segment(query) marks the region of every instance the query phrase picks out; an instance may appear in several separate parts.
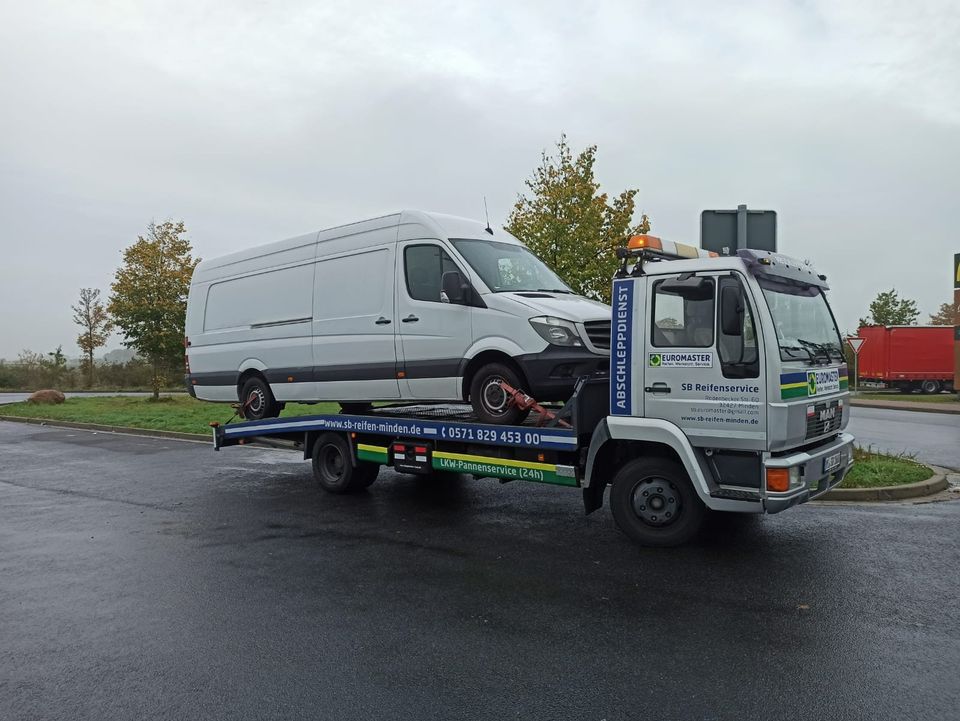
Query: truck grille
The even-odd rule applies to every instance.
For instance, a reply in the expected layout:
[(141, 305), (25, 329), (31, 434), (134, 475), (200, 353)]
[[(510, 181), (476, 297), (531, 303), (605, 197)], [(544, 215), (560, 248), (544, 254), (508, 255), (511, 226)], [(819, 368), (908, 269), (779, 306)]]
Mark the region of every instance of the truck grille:
[(589, 321), (584, 323), (585, 329), (590, 342), (598, 349), (605, 350), (610, 350), (611, 321), (607, 320), (601, 320), (599, 321)]
[(828, 403), (819, 403), (807, 407), (806, 438), (811, 438), (838, 431), (841, 425), (843, 409), (842, 401), (835, 400)]

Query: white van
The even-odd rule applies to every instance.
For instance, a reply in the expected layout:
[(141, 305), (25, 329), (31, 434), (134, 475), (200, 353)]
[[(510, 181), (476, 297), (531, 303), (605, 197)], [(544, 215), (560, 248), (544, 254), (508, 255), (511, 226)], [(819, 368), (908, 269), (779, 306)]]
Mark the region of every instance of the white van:
[(511, 405), (498, 382), (502, 379), (542, 401), (566, 400), (579, 376), (607, 369), (609, 361), (610, 307), (575, 294), (515, 237), (474, 220), (418, 211), (403, 212), (341, 226), (201, 262), (194, 271), (186, 316), (187, 386), (197, 399), (245, 403), (246, 418), (276, 417), (285, 402), (339, 401), (346, 410), (375, 401), (469, 401), (480, 419), (489, 423), (516, 423), (524, 415)]

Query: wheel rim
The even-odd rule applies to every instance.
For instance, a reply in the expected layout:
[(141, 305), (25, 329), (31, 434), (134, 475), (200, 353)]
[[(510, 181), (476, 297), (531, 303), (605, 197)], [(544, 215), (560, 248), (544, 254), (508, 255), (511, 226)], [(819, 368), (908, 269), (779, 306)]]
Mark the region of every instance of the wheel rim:
[(635, 485), (631, 495), (631, 505), (637, 517), (646, 524), (655, 527), (662, 527), (675, 523), (682, 513), (682, 504), (680, 495), (673, 483), (661, 478), (654, 477), (640, 481)]
[(264, 392), (261, 388), (258, 387), (251, 390), (245, 403), (245, 407), (248, 412), (254, 415), (259, 415), (265, 409), (266, 403), (266, 396)]
[(340, 449), (332, 445), (327, 445), (320, 451), (319, 462), (320, 470), (326, 479), (336, 482), (342, 479), (345, 469), (344, 459)]
[(922, 389), (924, 392), (929, 394), (934, 392), (937, 388), (937, 384), (931, 381), (927, 381), (922, 384)]
[(506, 413), (509, 400), (509, 397), (505, 391), (500, 385), (500, 382), (504, 380), (501, 376), (491, 376), (485, 382), (481, 390), (481, 397), (484, 408), (493, 415), (502, 415)]

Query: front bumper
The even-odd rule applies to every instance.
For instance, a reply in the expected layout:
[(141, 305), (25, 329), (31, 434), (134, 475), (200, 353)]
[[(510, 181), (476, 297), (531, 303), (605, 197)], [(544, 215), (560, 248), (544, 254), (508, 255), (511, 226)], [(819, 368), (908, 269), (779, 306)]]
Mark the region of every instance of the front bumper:
[(576, 348), (560, 347), (551, 345), (539, 353), (526, 354), (515, 357), (528, 383), (527, 392), (539, 401), (566, 401), (570, 396), (579, 377), (593, 374), (599, 371), (609, 372), (609, 356), (596, 354), (584, 348)]
[[(847, 474), (853, 462), (853, 449), (854, 437), (848, 433), (841, 433), (834, 441), (812, 450), (788, 455), (769, 458), (764, 461), (764, 476), (766, 468), (798, 468), (801, 483), (799, 487), (783, 492), (767, 491), (763, 502), (766, 513), (776, 513), (816, 498), (837, 486)], [(840, 465), (829, 471), (824, 471), (824, 461), (837, 453), (842, 454)]]

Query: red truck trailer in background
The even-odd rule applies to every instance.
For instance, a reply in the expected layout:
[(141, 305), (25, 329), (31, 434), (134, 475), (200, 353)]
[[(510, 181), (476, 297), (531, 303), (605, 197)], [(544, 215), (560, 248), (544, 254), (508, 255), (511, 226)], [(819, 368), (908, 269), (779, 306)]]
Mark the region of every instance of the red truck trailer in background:
[(858, 336), (864, 339), (858, 358), (858, 375), (861, 382), (882, 383), (907, 393), (919, 390), (925, 393), (938, 393), (943, 390), (952, 391), (954, 378), (954, 330), (952, 326), (864, 326), (859, 329)]

